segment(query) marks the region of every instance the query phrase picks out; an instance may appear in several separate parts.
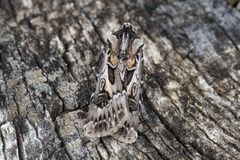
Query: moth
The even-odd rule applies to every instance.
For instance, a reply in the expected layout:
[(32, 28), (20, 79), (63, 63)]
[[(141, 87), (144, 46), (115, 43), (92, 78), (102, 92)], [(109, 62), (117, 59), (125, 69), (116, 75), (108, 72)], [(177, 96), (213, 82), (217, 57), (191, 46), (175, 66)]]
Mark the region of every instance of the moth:
[(143, 64), (143, 49), (144, 43), (136, 33), (134, 27), (129, 23), (124, 23), (119, 30), (113, 33), (108, 39), (108, 45), (103, 51), (99, 69), (99, 73), (97, 77), (97, 82), (95, 91), (92, 95), (90, 101), (89, 110), (84, 130), (86, 136), (94, 138), (97, 137), (102, 137), (110, 135), (122, 142), (127, 143), (132, 143), (136, 141), (138, 134), (137, 135), (139, 119), (139, 110), (141, 106), (142, 86)]

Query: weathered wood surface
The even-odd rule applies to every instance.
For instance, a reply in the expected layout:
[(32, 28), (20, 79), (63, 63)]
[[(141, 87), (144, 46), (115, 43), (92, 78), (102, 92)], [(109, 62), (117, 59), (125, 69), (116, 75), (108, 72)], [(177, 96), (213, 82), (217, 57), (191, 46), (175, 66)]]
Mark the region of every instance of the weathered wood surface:
[[(1, 0), (0, 23), (0, 159), (135, 159), (240, 159), (240, 12), (235, 9), (224, 0), (179, 0), (125, 1), (121, 2), (117, 0), (109, 1), (82, 0), (74, 1), (33, 1), (29, 0), (19, 1)], [(98, 139), (90, 139), (84, 136), (82, 128), (87, 114), (90, 95), (94, 90), (96, 79), (98, 58), (102, 47), (106, 42), (106, 38), (125, 21), (131, 22), (144, 42), (144, 88), (138, 137), (137, 141), (130, 145), (118, 142), (110, 136)]]

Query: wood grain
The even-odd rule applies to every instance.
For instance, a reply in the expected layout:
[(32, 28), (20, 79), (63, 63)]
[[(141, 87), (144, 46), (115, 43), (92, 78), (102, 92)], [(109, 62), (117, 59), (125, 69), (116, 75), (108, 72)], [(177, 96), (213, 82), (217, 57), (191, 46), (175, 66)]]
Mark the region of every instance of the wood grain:
[[(14, 1), (0, 0), (0, 11), (0, 159), (128, 159), (217, 159), (240, 159), (240, 42), (240, 12), (223, 0), (204, 0), (200, 1), (184, 0), (119, 1), (115, 0), (109, 1), (89, 1), (85, 0), (67, 1), (20, 0)], [(90, 97), (95, 87), (99, 56), (101, 51), (101, 47), (106, 44), (107, 36), (118, 29), (125, 21), (133, 24), (138, 34), (144, 42), (144, 78), (143, 104), (140, 114), (140, 123), (138, 129), (138, 138), (135, 143), (128, 145), (117, 141), (110, 137), (90, 139), (83, 134), (83, 126), (86, 119)]]

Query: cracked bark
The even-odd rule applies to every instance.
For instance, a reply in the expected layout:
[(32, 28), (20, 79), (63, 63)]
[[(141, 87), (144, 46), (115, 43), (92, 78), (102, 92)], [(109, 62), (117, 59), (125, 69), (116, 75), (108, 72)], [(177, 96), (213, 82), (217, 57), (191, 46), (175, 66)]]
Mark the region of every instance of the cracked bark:
[[(144, 2), (140, 1), (83, 1), (79, 0), (73, 1), (13, 1), (1, 0), (0, 5), (0, 147), (0, 159), (110, 159), (240, 159), (240, 127), (240, 27), (240, 14), (235, 3), (230, 5), (224, 0), (204, 0), (200, 1), (188, 0), (183, 1), (179, 0), (173, 1), (165, 0)], [(114, 140), (111, 136), (93, 139), (85, 137), (82, 129), (86, 118), (90, 98), (95, 86), (99, 54), (102, 46), (106, 44), (106, 40), (112, 31), (116, 31), (124, 21), (131, 22), (144, 42), (144, 81), (143, 104), (141, 111), (138, 138), (135, 143), (128, 145)]]

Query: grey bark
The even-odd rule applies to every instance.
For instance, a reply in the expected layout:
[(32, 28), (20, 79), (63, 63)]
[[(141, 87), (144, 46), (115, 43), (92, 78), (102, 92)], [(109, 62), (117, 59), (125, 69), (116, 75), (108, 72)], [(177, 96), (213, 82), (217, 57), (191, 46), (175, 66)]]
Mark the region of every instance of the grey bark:
[[(29, 0), (21, 1), (13, 1), (1, 0), (0, 19), (0, 159), (128, 159), (240, 159), (240, 35), (240, 12), (223, 0), (177, 0), (125, 1), (121, 2), (116, 0), (108, 1), (83, 0), (69, 1), (33, 1)], [(91, 94), (94, 90), (96, 79), (98, 58), (100, 54), (102, 45), (106, 44), (107, 36), (118, 29), (123, 22), (131, 22), (144, 42), (144, 79), (143, 104), (141, 111), (138, 138), (135, 143), (128, 145), (114, 140), (111, 136), (93, 139), (84, 136), (83, 127), (86, 117)]]

